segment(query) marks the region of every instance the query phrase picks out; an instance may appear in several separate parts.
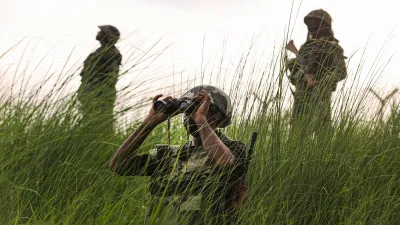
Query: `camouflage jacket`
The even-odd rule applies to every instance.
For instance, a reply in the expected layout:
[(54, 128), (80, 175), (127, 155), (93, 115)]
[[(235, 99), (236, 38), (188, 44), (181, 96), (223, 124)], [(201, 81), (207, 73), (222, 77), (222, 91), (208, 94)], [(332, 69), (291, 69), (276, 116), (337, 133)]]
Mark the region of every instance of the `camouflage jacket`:
[(84, 67), (79, 75), (82, 77), (82, 82), (81, 86), (86, 90), (92, 90), (95, 88), (102, 87), (115, 88), (115, 85), (117, 82), (119, 71), (119, 67), (121, 64), (122, 56), (118, 50), (115, 46), (107, 47), (102, 46), (88, 56), (84, 62)]
[[(329, 89), (331, 92), (336, 90), (337, 83), (346, 78), (347, 72), (343, 48), (338, 44), (338, 40), (333, 37), (326, 37), (314, 38), (310, 37), (299, 49), (299, 58), (290, 60), (288, 68), (293, 76), (297, 72), (302, 65), (306, 73), (313, 74), (319, 83), (318, 86)], [(303, 90), (307, 87), (304, 79), (299, 80), (291, 79), (291, 83), (296, 86), (296, 89)]]
[(219, 131), (215, 131), (221, 140), (231, 151), (235, 157), (235, 161), (232, 165), (226, 166), (216, 166), (212, 163), (205, 150), (201, 147), (194, 147), (192, 140), (181, 146), (174, 146), (160, 145), (146, 154), (137, 155), (131, 159), (129, 168), (125, 168), (116, 173), (127, 176), (151, 176), (151, 180), (150, 191), (154, 197), (164, 196), (166, 201), (162, 204), (172, 203), (179, 207), (179, 211), (192, 211), (211, 208), (215, 211), (225, 211), (229, 210), (230, 195), (233, 191), (234, 185), (244, 176), (246, 160), (246, 146), (242, 142), (232, 140)]

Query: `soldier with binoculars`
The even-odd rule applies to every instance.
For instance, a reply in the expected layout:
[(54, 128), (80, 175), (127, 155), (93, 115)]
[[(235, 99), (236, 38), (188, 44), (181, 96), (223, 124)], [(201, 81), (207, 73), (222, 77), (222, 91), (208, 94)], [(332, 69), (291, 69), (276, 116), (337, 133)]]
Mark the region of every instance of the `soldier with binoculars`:
[[(230, 98), (226, 93), (216, 87), (203, 85), (191, 89), (178, 99), (169, 96), (160, 101), (161, 95), (154, 96), (152, 107), (149, 114), (142, 123), (119, 148), (113, 157), (110, 164), (111, 170), (122, 176), (151, 176), (150, 191), (152, 195), (152, 206), (148, 213), (147, 223), (175, 224), (184, 219), (189, 219), (188, 224), (203, 224), (210, 222), (214, 224), (233, 224), (237, 213), (237, 208), (242, 200), (244, 192), (244, 181), (246, 158), (246, 145), (239, 141), (230, 139), (216, 128), (223, 128), (231, 124), (232, 110)], [(183, 113), (185, 128), (193, 139), (181, 146), (156, 145), (156, 149), (144, 154), (137, 154), (142, 144), (154, 128), (171, 117)], [(166, 216), (159, 212), (160, 204), (164, 207)]]

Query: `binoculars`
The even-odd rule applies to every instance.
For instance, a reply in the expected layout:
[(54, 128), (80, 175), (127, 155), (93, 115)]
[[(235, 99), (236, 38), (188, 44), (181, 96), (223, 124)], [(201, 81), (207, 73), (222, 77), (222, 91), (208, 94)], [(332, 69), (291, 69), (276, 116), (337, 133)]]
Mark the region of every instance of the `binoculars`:
[(188, 99), (180, 99), (172, 100), (170, 99), (165, 101), (163, 100), (158, 100), (153, 104), (153, 108), (156, 112), (168, 114), (169, 115), (177, 113), (181, 113), (185, 112), (190, 113), (194, 112), (200, 106), (199, 102), (194, 102)]

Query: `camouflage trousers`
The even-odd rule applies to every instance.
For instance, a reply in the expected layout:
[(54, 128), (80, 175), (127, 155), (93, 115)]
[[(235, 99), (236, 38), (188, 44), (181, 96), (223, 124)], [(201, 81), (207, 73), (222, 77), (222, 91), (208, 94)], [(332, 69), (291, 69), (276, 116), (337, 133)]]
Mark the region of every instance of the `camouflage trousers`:
[(295, 97), (293, 105), (292, 117), (290, 133), (289, 137), (293, 138), (298, 139), (297, 143), (301, 144), (304, 139), (311, 137), (315, 139), (320, 143), (324, 143), (325, 141), (329, 140), (333, 133), (332, 121), (331, 116), (331, 104), (332, 92), (328, 91), (328, 92), (318, 92), (296, 96)]

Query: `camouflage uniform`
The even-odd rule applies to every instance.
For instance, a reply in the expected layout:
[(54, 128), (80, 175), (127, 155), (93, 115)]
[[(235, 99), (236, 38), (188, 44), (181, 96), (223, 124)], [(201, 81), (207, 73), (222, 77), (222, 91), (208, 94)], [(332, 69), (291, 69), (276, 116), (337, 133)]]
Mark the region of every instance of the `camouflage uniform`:
[(337, 83), (346, 78), (347, 74), (346, 65), (344, 59), (343, 50), (338, 43), (339, 42), (333, 35), (331, 28), (331, 18), (329, 14), (322, 10), (314, 10), (307, 15), (304, 20), (307, 25), (311, 18), (319, 19), (329, 29), (324, 32), (313, 34), (309, 32), (306, 43), (303, 44), (299, 50), (299, 57), (303, 61), (300, 63), (298, 59), (292, 59), (289, 63), (289, 68), (291, 75), (295, 74), (299, 71), (300, 65), (302, 65), (306, 73), (314, 75), (318, 83), (313, 89), (307, 90), (307, 84), (304, 79), (296, 79), (291, 76), (290, 82), (296, 87), (294, 94), (294, 101), (292, 118), (294, 123), (300, 121), (304, 121), (301, 126), (305, 126), (309, 127), (311, 131), (315, 131), (319, 128), (325, 129), (331, 126), (331, 102), (332, 92), (336, 90)]
[[(181, 146), (156, 145), (156, 148), (145, 154), (136, 155), (129, 160), (128, 167), (118, 169), (117, 173), (124, 176), (150, 176), (151, 180), (150, 191), (152, 195), (151, 209), (148, 213), (146, 222), (148, 225), (155, 215), (155, 224), (177, 224), (178, 221), (183, 224), (205, 224), (212, 221), (212, 224), (232, 224), (236, 215), (232, 203), (237, 201), (236, 191), (237, 185), (244, 176), (246, 161), (246, 145), (239, 141), (232, 140), (217, 129), (216, 133), (222, 142), (228, 147), (235, 157), (234, 163), (226, 166), (217, 166), (213, 163), (205, 150), (202, 146), (199, 147), (194, 145), (193, 141), (189, 141)], [(230, 102), (225, 99), (226, 94), (208, 85), (205, 91), (210, 91), (214, 104), (222, 106), (220, 110), (231, 114)], [(183, 96), (189, 98), (198, 92), (199, 88), (195, 87)], [(230, 118), (221, 123), (220, 127), (224, 127), (230, 124)], [(161, 214), (156, 213), (157, 206), (161, 204), (163, 209)], [(187, 218), (190, 221), (182, 221)]]
[[(84, 62), (84, 67), (80, 74), (81, 78), (81, 85), (78, 92), (78, 98), (82, 105), (82, 110), (84, 118), (83, 121), (89, 121), (97, 118), (101, 121), (108, 120), (106, 121), (112, 124), (114, 103), (116, 99), (116, 90), (115, 86), (117, 82), (119, 71), (119, 67), (121, 64), (122, 56), (118, 50), (114, 45), (114, 41), (109, 43), (111, 44), (102, 46), (88, 56)], [(115, 27), (109, 26), (98, 26), (105, 33), (110, 33), (118, 37), (120, 32)], [(103, 115), (106, 118), (102, 118)], [(113, 129), (110, 126), (109, 129)]]

